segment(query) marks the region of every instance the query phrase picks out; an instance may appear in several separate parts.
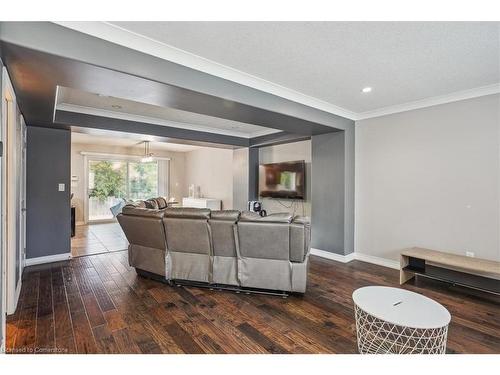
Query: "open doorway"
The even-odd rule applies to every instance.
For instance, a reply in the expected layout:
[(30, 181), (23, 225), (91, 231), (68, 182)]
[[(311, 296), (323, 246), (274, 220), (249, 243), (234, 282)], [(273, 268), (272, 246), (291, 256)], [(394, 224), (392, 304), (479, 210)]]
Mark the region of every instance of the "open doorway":
[[(160, 196), (178, 200), (183, 196), (183, 185), (184, 159), (183, 152), (192, 150), (195, 146), (150, 142), (141, 135), (121, 137), (112, 132), (97, 135), (72, 132), (71, 177), (72, 208), (75, 218), (75, 232), (71, 242), (72, 257), (124, 250), (128, 249), (128, 242), (116, 219), (121, 207), (128, 201), (144, 200)], [(176, 162), (172, 174), (170, 162), (173, 158)]]
[[(72, 240), (72, 256), (81, 256), (106, 252), (118, 251), (127, 249), (128, 245), (125, 235), (116, 221), (116, 215), (124, 204), (131, 200), (146, 199), (159, 196), (160, 175), (159, 170), (162, 165), (162, 160), (138, 160), (133, 154), (134, 150), (122, 150), (123, 154), (103, 153), (81, 151), (84, 165), (83, 223), (75, 227), (75, 234)], [(79, 177), (74, 177), (76, 182)]]

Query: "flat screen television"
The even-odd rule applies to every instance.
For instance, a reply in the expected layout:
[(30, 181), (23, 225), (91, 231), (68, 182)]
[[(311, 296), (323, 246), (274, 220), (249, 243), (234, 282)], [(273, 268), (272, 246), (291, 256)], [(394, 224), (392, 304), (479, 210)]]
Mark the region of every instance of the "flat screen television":
[(291, 199), (305, 199), (305, 160), (295, 161), (278, 163), (262, 164), (259, 167), (259, 193), (260, 197)]

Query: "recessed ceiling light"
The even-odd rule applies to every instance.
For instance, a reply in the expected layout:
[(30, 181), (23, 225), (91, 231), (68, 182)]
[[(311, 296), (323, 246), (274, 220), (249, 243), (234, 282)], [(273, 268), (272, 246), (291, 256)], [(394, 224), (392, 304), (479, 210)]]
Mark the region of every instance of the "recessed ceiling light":
[(372, 88), (370, 87), (366, 87), (362, 89), (363, 94), (364, 93), (368, 93), (372, 91)]
[(117, 109), (122, 109), (122, 106), (118, 105), (113, 105), (110, 107)]

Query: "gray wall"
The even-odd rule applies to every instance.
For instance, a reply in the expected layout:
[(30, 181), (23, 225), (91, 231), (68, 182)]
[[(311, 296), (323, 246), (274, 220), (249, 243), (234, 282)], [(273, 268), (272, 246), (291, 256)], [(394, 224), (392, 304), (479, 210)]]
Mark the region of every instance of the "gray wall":
[(468, 252), (474, 252), (476, 257), (500, 261), (500, 95), (496, 94), (369, 119), (357, 121), (356, 129), (356, 252), (397, 261), (400, 250), (407, 247), (418, 246), (464, 255)]
[(311, 246), (314, 248), (343, 255), (347, 253), (345, 247), (345, 215), (345, 132), (337, 132), (312, 137), (312, 161), (311, 182), (312, 196), (311, 221), (312, 233)]
[[(70, 163), (71, 141), (70, 131), (66, 130), (27, 126), (27, 190), (26, 194), (27, 216), (27, 258), (33, 258), (70, 252), (70, 234), (71, 230), (70, 215)], [(58, 192), (58, 183), (65, 183), (65, 192)]]

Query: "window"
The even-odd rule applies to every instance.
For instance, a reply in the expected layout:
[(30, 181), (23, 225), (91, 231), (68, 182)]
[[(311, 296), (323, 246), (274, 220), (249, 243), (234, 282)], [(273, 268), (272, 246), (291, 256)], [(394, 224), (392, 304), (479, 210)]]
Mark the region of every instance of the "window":
[(108, 220), (113, 219), (113, 215), (110, 210), (111, 207), (125, 200), (135, 200), (152, 198), (159, 195), (159, 162), (157, 161), (143, 163), (136, 161), (120, 160), (98, 159), (93, 159), (88, 161), (88, 221)]
[(136, 200), (141, 199), (146, 199), (158, 196), (158, 163), (155, 161), (146, 163), (138, 162), (128, 162), (128, 199)]

